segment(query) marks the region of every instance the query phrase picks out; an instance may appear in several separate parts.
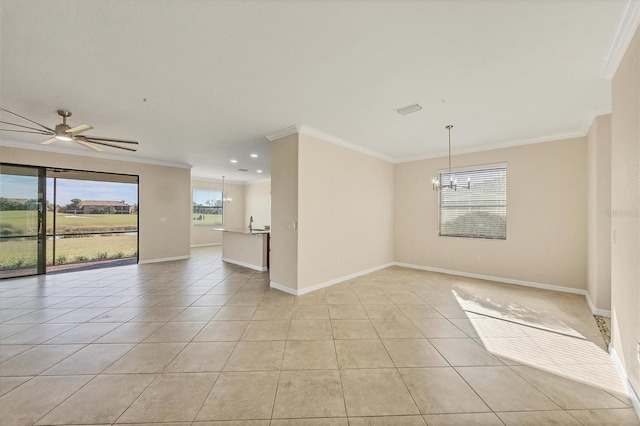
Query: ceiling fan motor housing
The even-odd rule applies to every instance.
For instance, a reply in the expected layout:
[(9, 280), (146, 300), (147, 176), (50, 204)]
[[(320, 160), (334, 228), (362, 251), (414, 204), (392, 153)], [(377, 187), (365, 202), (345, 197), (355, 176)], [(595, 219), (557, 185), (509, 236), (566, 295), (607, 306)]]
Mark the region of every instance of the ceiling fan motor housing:
[(67, 132), (69, 130), (70, 126), (66, 124), (58, 124), (57, 126), (56, 124), (55, 130), (56, 134), (63, 134)]

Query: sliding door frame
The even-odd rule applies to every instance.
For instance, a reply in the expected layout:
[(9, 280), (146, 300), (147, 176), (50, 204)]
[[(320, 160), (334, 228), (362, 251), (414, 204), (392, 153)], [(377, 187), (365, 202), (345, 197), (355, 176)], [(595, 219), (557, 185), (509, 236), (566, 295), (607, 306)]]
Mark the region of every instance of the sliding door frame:
[[(37, 203), (36, 207), (37, 215), (37, 232), (33, 235), (27, 235), (15, 237), (15, 238), (36, 237), (37, 241), (36, 249), (37, 253), (35, 273), (31, 274), (25, 274), (12, 276), (0, 277), (0, 279), (14, 278), (27, 276), (40, 275), (46, 273), (46, 167), (20, 164), (0, 162), (0, 166), (12, 167), (35, 170), (37, 174)], [(1, 237), (5, 239), (9, 240), (13, 237)]]

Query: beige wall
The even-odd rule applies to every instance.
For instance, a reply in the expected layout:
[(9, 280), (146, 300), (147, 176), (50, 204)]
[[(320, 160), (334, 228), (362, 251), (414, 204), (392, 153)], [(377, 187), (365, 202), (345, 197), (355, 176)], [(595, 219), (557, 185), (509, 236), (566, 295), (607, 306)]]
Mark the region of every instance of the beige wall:
[(191, 219), (190, 182), (190, 169), (184, 168), (170, 167), (90, 157), (8, 147), (1, 146), (0, 151), (2, 162), (40, 166), (139, 175), (139, 262), (186, 257), (190, 256), (189, 231)]
[[(590, 301), (597, 310), (610, 311), (611, 307), (611, 219), (610, 215), (611, 203), (611, 114), (596, 117), (587, 135), (588, 155), (588, 228), (587, 232), (588, 240), (588, 293)], [(609, 312), (600, 312), (610, 314)]]
[(271, 142), (271, 195), (272, 199), (271, 210), (271, 243), (270, 276), (271, 282), (293, 290), (297, 289), (298, 263), (298, 232), (292, 225), (298, 221), (298, 135), (294, 134)]
[(612, 225), (613, 236), (612, 245), (612, 284), (611, 293), (612, 315), (612, 341), (613, 347), (624, 367), (631, 384), (635, 389), (636, 394), (640, 394), (640, 363), (638, 356), (640, 337), (640, 165), (640, 31), (636, 33), (624, 56), (612, 81)]
[(301, 133), (299, 140), (298, 214), (299, 220), (298, 249), (298, 289), (306, 288), (393, 262), (393, 175), (394, 165), (385, 161), (341, 147)]
[(453, 166), (458, 167), (507, 162), (507, 240), (492, 240), (439, 237), (438, 212), (438, 196), (431, 186), (431, 179), (439, 170), (447, 168), (447, 157), (397, 164), (395, 171), (395, 258), (397, 262), (515, 280), (586, 290), (587, 252), (586, 224), (587, 198), (587, 149), (585, 137), (453, 156)]
[(269, 181), (262, 182), (247, 184), (244, 187), (244, 195), (245, 209), (244, 220), (245, 226), (248, 226), (250, 217), (253, 216), (254, 221), (253, 226), (255, 228), (264, 228), (265, 225), (271, 225), (271, 182)]
[[(225, 224), (223, 225), (228, 228), (237, 228), (242, 227), (244, 212), (244, 186), (240, 184), (225, 183), (225, 198), (232, 198), (231, 202), (225, 203), (223, 212)], [(218, 226), (208, 226), (191, 224), (190, 243), (192, 247), (220, 244), (222, 243), (222, 237), (221, 232), (212, 230)], [(222, 182), (197, 179), (192, 179), (191, 184), (191, 192), (194, 189), (201, 189), (222, 190)]]

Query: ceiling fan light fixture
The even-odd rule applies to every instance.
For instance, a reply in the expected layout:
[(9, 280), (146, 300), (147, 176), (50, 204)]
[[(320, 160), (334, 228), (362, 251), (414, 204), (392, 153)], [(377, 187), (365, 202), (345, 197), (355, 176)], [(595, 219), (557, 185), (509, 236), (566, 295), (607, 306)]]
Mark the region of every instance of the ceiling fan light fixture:
[(64, 141), (70, 141), (74, 140), (70, 137), (64, 134), (58, 134), (54, 136), (57, 140)]

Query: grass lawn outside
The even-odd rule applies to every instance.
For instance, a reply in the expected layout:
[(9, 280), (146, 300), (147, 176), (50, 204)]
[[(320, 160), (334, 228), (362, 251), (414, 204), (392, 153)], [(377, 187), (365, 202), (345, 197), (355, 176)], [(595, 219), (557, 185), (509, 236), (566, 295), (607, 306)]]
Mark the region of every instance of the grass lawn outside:
[[(56, 240), (56, 264), (76, 263), (99, 260), (129, 258), (137, 256), (137, 235), (118, 235), (116, 236), (91, 236), (76, 238), (65, 238)], [(0, 270), (27, 268), (36, 265), (37, 254), (36, 239), (32, 240), (8, 240), (0, 242)], [(53, 260), (53, 240), (49, 239), (47, 243), (47, 265), (51, 265)]]
[[(137, 230), (138, 214), (96, 214), (92, 215), (86, 214), (75, 215), (72, 213), (57, 213), (56, 220), (56, 234), (92, 232), (104, 232), (125, 231), (134, 232)], [(0, 211), (0, 235), (4, 236), (19, 235), (33, 235), (34, 230), (37, 226), (37, 213), (34, 211)], [(52, 234), (53, 228), (53, 212), (47, 212), (46, 218), (47, 234)]]
[(200, 226), (222, 225), (222, 215), (204, 214), (199, 214), (193, 213), (193, 225)]
[[(93, 235), (82, 237), (56, 239), (56, 264), (62, 264), (111, 259), (129, 258), (137, 256), (137, 235), (115, 234), (117, 235)], [(56, 213), (56, 235), (83, 233), (137, 232), (138, 214), (119, 214), (75, 215), (71, 213)], [(0, 270), (17, 269), (36, 266), (37, 250), (35, 238), (26, 240), (20, 239), (8, 239), (0, 242)], [(37, 211), (0, 211), (0, 236), (18, 236), (27, 235), (31, 236), (37, 234)], [(48, 238), (46, 252), (48, 265), (53, 264), (53, 240)], [(52, 235), (53, 227), (53, 212), (46, 212), (47, 235)]]

